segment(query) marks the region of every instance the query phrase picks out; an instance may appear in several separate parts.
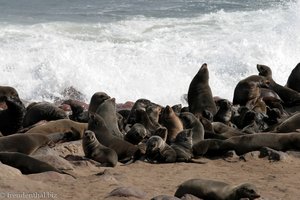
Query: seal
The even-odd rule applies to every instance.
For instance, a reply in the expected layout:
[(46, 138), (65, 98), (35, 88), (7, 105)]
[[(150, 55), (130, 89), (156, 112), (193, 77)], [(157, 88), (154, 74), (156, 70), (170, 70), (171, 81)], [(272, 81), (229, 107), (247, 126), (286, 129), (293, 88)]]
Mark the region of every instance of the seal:
[(190, 179), (180, 184), (174, 195), (180, 198), (186, 194), (191, 194), (197, 197), (202, 199), (219, 200), (239, 200), (244, 198), (247, 199), (252, 200), (260, 197), (255, 186), (249, 183), (245, 183), (238, 185), (234, 186), (224, 182), (214, 180), (200, 179)]
[(101, 163), (101, 166), (106, 167), (115, 167), (118, 161), (118, 157), (116, 152), (112, 149), (106, 147), (100, 143), (99, 142), (96, 137), (94, 132), (89, 130), (86, 130), (84, 134), (82, 140), (82, 146), (86, 157)]
[(87, 129), (88, 123), (82, 123), (76, 122), (72, 120), (66, 119), (61, 119), (59, 120), (51, 121), (41, 125), (33, 127), (27, 131), (26, 130), (26, 134), (38, 133), (46, 135), (53, 133), (64, 133), (71, 132), (72, 134), (69, 139), (72, 140), (77, 140), (81, 139), (84, 133)]
[(46, 120), (49, 121), (53, 120), (64, 119), (68, 118), (67, 115), (64, 110), (63, 110), (51, 103), (43, 102), (38, 102), (40, 103), (35, 103), (27, 107), (26, 113), (23, 120), (23, 127), (27, 127), (32, 125), (42, 120)]
[(202, 124), (199, 120), (199, 119), (194, 116), (195, 115), (189, 112), (182, 112), (179, 116), (183, 123), (185, 129), (191, 129), (192, 131), (192, 140), (193, 144), (194, 144), (204, 139), (204, 132), (205, 134), (204, 128)]
[(87, 123), (88, 121), (88, 111), (84, 108), (88, 106), (84, 104), (85, 103), (76, 100), (68, 99), (62, 103), (62, 105), (66, 104), (70, 106), (71, 108), (72, 114), (68, 116), (71, 120), (83, 123)]
[(275, 150), (279, 151), (296, 150), (300, 150), (300, 136), (299, 132), (293, 132), (291, 133), (263, 133), (249, 134), (241, 136), (237, 136), (224, 140), (213, 139), (201, 141), (194, 145), (193, 146), (193, 151), (195, 155), (201, 156), (205, 154), (212, 154), (221, 155), (231, 150), (235, 151), (237, 155), (242, 155), (249, 152), (253, 151), (257, 151), (264, 147), (268, 147)]
[(180, 119), (170, 106), (167, 106), (163, 109), (160, 120), (161, 125), (165, 126), (168, 130), (168, 133), (166, 142), (170, 144), (170, 143), (174, 141), (178, 133), (183, 130), (183, 125), (181, 120)]
[(0, 162), (2, 163), (18, 169), (20, 170), (22, 174), (32, 174), (45, 172), (52, 171), (57, 172), (62, 174), (66, 174), (72, 176), (73, 178), (77, 178), (76, 177), (70, 174), (58, 169), (47, 163), (22, 153), (14, 152), (0, 152)]
[(97, 92), (93, 94), (91, 98), (88, 110), (89, 113), (95, 113), (99, 105), (103, 103), (105, 100), (110, 98), (111, 97), (104, 92)]
[(191, 162), (193, 157), (193, 153), (192, 144), (193, 146), (192, 137), (192, 129), (185, 129), (179, 133), (178, 134), (176, 137), (175, 141), (169, 146), (175, 150), (176, 154), (176, 161), (179, 162)]
[(269, 81), (266, 77), (256, 75), (252, 75), (240, 81), (239, 81), (234, 90), (233, 102), (233, 105), (239, 105), (244, 106), (246, 105), (248, 101), (258, 99), (256, 98), (260, 97), (260, 87), (268, 87)]
[[(167, 144), (163, 138), (157, 135), (153, 135), (147, 140), (146, 145), (146, 157), (150, 162), (167, 163), (172, 163), (176, 162), (176, 151)], [(166, 138), (168, 136), (165, 136), (165, 140)]]
[(269, 87), (275, 92), (277, 93), (282, 100), (283, 101), (283, 105), (287, 107), (299, 106), (300, 104), (300, 93), (296, 91), (278, 84), (273, 80), (272, 76), (272, 72), (271, 68), (265, 65), (257, 64), (257, 69), (259, 73), (260, 76), (263, 76), (269, 79), (270, 83)]
[(192, 80), (189, 86), (187, 98), (188, 99), (189, 111), (194, 114), (199, 114), (204, 116), (205, 117), (203, 114), (204, 112), (208, 112), (212, 114), (212, 115), (216, 114), (217, 110), (215, 103), (213, 99), (212, 93), (211, 89), (209, 85), (209, 73), (206, 62), (204, 63), (199, 70)]
[(216, 106), (217, 104), (218, 110), (216, 114), (215, 114), (213, 119), (215, 123), (216, 122), (221, 122), (227, 125), (231, 125), (232, 109), (232, 104), (229, 100), (225, 99), (221, 99), (216, 101)]
[(299, 86), (300, 78), (300, 63), (298, 63), (294, 69), (292, 71), (288, 78), (286, 86), (289, 88), (290, 88), (298, 92), (300, 92), (300, 84)]
[(152, 105), (153, 104), (150, 100), (141, 98), (142, 99), (138, 99), (134, 104), (130, 111), (129, 115), (127, 119), (127, 123), (130, 124), (134, 124), (136, 121), (136, 111), (139, 110), (146, 110), (148, 106)]
[(278, 125), (276, 127), (274, 132), (282, 133), (286, 133), (291, 132), (300, 131), (300, 113), (297, 113), (293, 115), (286, 119)]
[(124, 138), (124, 140), (125, 140), (135, 145), (137, 145), (145, 139), (150, 137), (150, 133), (143, 125), (139, 123), (135, 123), (131, 128), (126, 134)]
[(116, 105), (115, 98), (109, 98), (111, 99), (106, 99), (104, 102), (99, 105), (96, 111), (97, 114), (102, 117), (105, 122), (106, 126), (111, 133), (113, 135), (122, 139), (125, 138), (119, 129), (118, 124), (118, 119), (116, 109)]
[(90, 117), (88, 124), (88, 130), (90, 130), (94, 132), (99, 142), (105, 146), (112, 149), (116, 151), (118, 158), (120, 162), (126, 162), (132, 160), (134, 160), (140, 157), (140, 150), (134, 145), (130, 143), (111, 134), (107, 127), (106, 126), (105, 122), (102, 117), (97, 114), (91, 114)]
[(153, 121), (152, 121), (146, 111), (142, 109), (137, 109), (135, 112), (135, 123), (139, 123), (143, 125), (146, 129), (147, 130), (152, 134), (154, 134), (156, 130), (160, 127), (162, 126), (157, 122)]
[(4, 110), (0, 110), (0, 131), (4, 136), (13, 134), (20, 130), (22, 127), (23, 119), (25, 112), (25, 107), (18, 97), (12, 96), (0, 96), (0, 101), (4, 101), (8, 107)]
[(4, 96), (11, 97), (19, 98), (18, 92), (17, 91), (14, 87), (8, 86), (0, 86), (0, 96)]
[(45, 146), (51, 143), (51, 141), (47, 136), (39, 134), (14, 134), (8, 136), (0, 137), (0, 152), (4, 151), (9, 152), (17, 152), (29, 155), (35, 151), (39, 148), (43, 146)]

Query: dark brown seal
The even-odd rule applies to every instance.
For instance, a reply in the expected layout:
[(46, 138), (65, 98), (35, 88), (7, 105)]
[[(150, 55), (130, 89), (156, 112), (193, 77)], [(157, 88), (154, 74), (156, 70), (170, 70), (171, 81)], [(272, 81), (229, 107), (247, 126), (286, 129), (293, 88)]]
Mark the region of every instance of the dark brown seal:
[(298, 92), (300, 92), (300, 83), (299, 85), (300, 81), (300, 63), (298, 63), (295, 68), (294, 68), (289, 76), (289, 78), (288, 78), (286, 86), (289, 88), (290, 88)]
[(39, 134), (13, 134), (13, 135), (2, 137), (0, 137), (0, 151), (14, 152), (18, 152), (23, 153), (28, 155), (32, 153), (41, 147), (47, 145), (51, 142), (49, 138), (47, 136)]
[[(0, 152), (0, 162), (2, 163), (18, 169), (20, 170), (22, 174), (32, 174), (46, 172), (51, 171), (58, 172), (58, 173), (70, 175), (70, 174), (58, 169), (47, 163), (22, 153), (14, 152)], [(71, 176), (75, 178), (72, 174)]]
[(116, 152), (112, 149), (106, 147), (100, 143), (99, 142), (96, 137), (94, 132), (89, 130), (86, 130), (84, 134), (82, 140), (82, 146), (86, 157), (101, 163), (101, 166), (106, 167), (115, 167), (118, 161), (118, 157)]
[(102, 117), (105, 122), (106, 126), (111, 133), (113, 135), (122, 139), (124, 138), (124, 136), (119, 129), (118, 125), (118, 121), (116, 109), (116, 105), (115, 98), (109, 98), (111, 99), (106, 99), (104, 102), (99, 105), (96, 111), (97, 114)]
[(91, 98), (88, 111), (91, 113), (95, 113), (99, 105), (103, 103), (105, 100), (110, 98), (111, 97), (104, 92), (96, 92), (96, 94), (95, 92)]
[(64, 110), (61, 109), (55, 105), (51, 103), (44, 102), (41, 102), (37, 103), (32, 104), (34, 105), (29, 105), (27, 108), (27, 110), (23, 120), (23, 127), (27, 127), (32, 125), (42, 120), (46, 120), (49, 121), (53, 120), (64, 119), (68, 118), (67, 115)]
[(213, 139), (201, 141), (193, 146), (193, 151), (195, 155), (199, 155), (210, 154), (213, 152), (213, 154), (223, 154), (230, 150), (234, 150), (237, 155), (242, 155), (249, 152), (253, 151), (257, 151), (264, 147), (268, 147), (278, 151), (296, 150), (300, 150), (300, 133), (296, 132), (290, 133), (265, 133), (249, 134), (241, 136), (237, 136), (224, 140)]
[(0, 101), (4, 101), (6, 104), (7, 108), (4, 110), (0, 110), (0, 133), (1, 131), (3, 135), (10, 135), (15, 133), (21, 129), (22, 127), (23, 119), (25, 112), (25, 108), (23, 104), (18, 97), (10, 96), (0, 96)]
[(274, 132), (283, 133), (293, 132), (298, 131), (300, 132), (300, 113), (297, 113), (289, 117), (283, 121), (277, 126), (276, 127)]
[(0, 86), (0, 96), (4, 96), (11, 97), (19, 98), (19, 97), (18, 93), (16, 89), (10, 86)]
[(281, 99), (282, 99), (284, 106), (289, 107), (296, 106), (300, 105), (300, 93), (296, 91), (278, 84), (273, 80), (272, 76), (272, 72), (271, 68), (265, 65), (263, 65), (257, 64), (257, 70), (259, 71), (259, 75), (262, 76), (267, 77), (270, 82), (270, 83), (269, 87), (278, 94)]
[(188, 98), (189, 111), (194, 114), (200, 114), (206, 117), (202, 114), (205, 112), (210, 112), (213, 116), (217, 111), (217, 109), (214, 101), (213, 98), (211, 89), (209, 85), (209, 73), (206, 62), (201, 67), (197, 74), (194, 77), (191, 82), (189, 86), (187, 100)]
[(204, 132), (205, 134), (204, 128), (202, 124), (199, 120), (199, 119), (194, 116), (195, 115), (189, 112), (182, 112), (179, 116), (183, 123), (185, 129), (191, 129), (192, 131), (192, 140), (193, 144), (194, 144), (204, 139)]
[(97, 114), (91, 114), (90, 117), (88, 125), (88, 130), (90, 130), (94, 132), (99, 142), (105, 146), (114, 150), (115, 150), (118, 156), (119, 161), (124, 162), (134, 159), (137, 159), (140, 155), (140, 150), (134, 145), (111, 134), (107, 127), (106, 126), (105, 122), (102, 117)]
[(269, 81), (266, 77), (256, 75), (252, 75), (240, 81), (239, 81), (234, 90), (233, 102), (233, 105), (238, 105), (244, 106), (246, 105), (248, 101), (258, 99), (256, 98), (260, 97), (260, 87), (268, 87)]
[(180, 198), (186, 194), (191, 194), (199, 198), (213, 200), (234, 200), (247, 199), (252, 200), (260, 197), (257, 192), (257, 190), (255, 186), (249, 183), (245, 183), (235, 186), (219, 181), (203, 179), (190, 179), (180, 184), (176, 192), (175, 191), (175, 196)]

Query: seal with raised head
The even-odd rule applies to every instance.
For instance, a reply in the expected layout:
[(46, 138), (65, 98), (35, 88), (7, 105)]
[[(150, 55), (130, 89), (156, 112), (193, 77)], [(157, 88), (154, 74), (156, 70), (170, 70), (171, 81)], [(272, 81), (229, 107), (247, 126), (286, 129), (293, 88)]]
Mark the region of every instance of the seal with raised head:
[(51, 143), (51, 141), (47, 136), (39, 134), (14, 134), (12, 135), (7, 136), (3, 137), (0, 137), (0, 153), (1, 151), (12, 152), (18, 152), (23, 153), (28, 155), (32, 153), (41, 147), (47, 145)]
[(105, 100), (110, 98), (111, 97), (104, 92), (97, 92), (93, 94), (91, 98), (88, 110), (91, 113), (95, 113), (99, 105), (103, 103)]
[(290, 88), (298, 92), (300, 92), (300, 83), (299, 85), (300, 81), (300, 63), (298, 63), (294, 69), (292, 71), (288, 78), (286, 86), (289, 88)]
[(120, 162), (127, 162), (127, 161), (139, 158), (140, 154), (140, 150), (134, 145), (126, 141), (111, 134), (107, 127), (106, 126), (105, 122), (102, 117), (97, 114), (91, 114), (90, 117), (88, 124), (88, 130), (90, 130), (94, 132), (99, 142), (105, 146), (112, 149), (116, 151), (118, 158)]
[(101, 166), (106, 167), (115, 167), (118, 161), (118, 157), (116, 152), (114, 150), (104, 146), (98, 141), (93, 131), (87, 130), (84, 134), (82, 140), (82, 146), (86, 157), (101, 163)]
[(202, 199), (217, 200), (235, 200), (246, 199), (253, 200), (258, 198), (261, 196), (257, 192), (256, 188), (253, 184), (247, 183), (240, 184), (235, 186), (219, 181), (203, 179), (191, 179), (181, 183), (175, 193), (175, 196), (180, 198), (186, 194), (191, 194), (197, 197)]
[(206, 62), (204, 63), (199, 70), (192, 80), (189, 86), (187, 98), (188, 99), (189, 111), (194, 114), (199, 114), (204, 116), (203, 113), (208, 112), (212, 114), (212, 115), (216, 114), (217, 110), (215, 103), (213, 99), (212, 93), (211, 89), (209, 85), (209, 73)]
[(119, 129), (118, 125), (118, 121), (116, 109), (116, 105), (115, 98), (109, 98), (111, 99), (106, 99), (104, 102), (99, 105), (96, 111), (97, 114), (102, 117), (105, 122), (106, 125), (110, 132), (115, 136), (123, 139), (124, 137), (120, 130)]
[(129, 115), (127, 119), (127, 123), (130, 124), (134, 124), (136, 121), (136, 111), (138, 110), (142, 110), (146, 111), (147, 107), (153, 104), (150, 100), (141, 98), (142, 99), (138, 99), (134, 104), (130, 111)]
[(189, 112), (182, 112), (179, 116), (183, 123), (185, 129), (191, 129), (193, 133), (192, 134), (192, 140), (193, 144), (194, 144), (204, 139), (204, 132), (205, 134), (204, 128), (202, 124), (199, 120), (199, 119), (194, 116), (195, 115)]
[(170, 106), (167, 106), (163, 109), (160, 120), (161, 125), (162, 125), (168, 129), (168, 133), (166, 142), (170, 144), (170, 143), (174, 141), (178, 133), (183, 130), (183, 124), (179, 117), (177, 115)]
[(270, 83), (269, 87), (278, 94), (281, 99), (282, 99), (284, 106), (289, 107), (295, 106), (299, 106), (300, 104), (300, 93), (292, 89), (278, 84), (273, 80), (272, 76), (272, 72), (271, 68), (265, 65), (257, 64), (257, 69), (259, 73), (260, 76), (263, 76), (269, 79)]
[(22, 127), (23, 118), (25, 113), (25, 107), (18, 97), (12, 96), (2, 96), (1, 98), (0, 96), (0, 101), (4, 101), (8, 107), (4, 110), (0, 110), (0, 131), (1, 131), (3, 135), (10, 135), (15, 133), (21, 129)]
[(45, 102), (38, 102), (40, 103), (35, 103), (27, 107), (27, 110), (23, 120), (23, 127), (27, 127), (32, 125), (42, 120), (46, 120), (49, 121), (53, 120), (64, 119), (68, 118), (67, 115), (64, 110), (61, 109), (55, 105), (51, 103)]
[(72, 175), (68, 173), (58, 169), (47, 163), (22, 153), (14, 152), (0, 152), (0, 162), (2, 163), (18, 169), (20, 170), (22, 174), (32, 174), (45, 172), (52, 171), (57, 172), (62, 174), (66, 174), (72, 176), (73, 178), (77, 178)]

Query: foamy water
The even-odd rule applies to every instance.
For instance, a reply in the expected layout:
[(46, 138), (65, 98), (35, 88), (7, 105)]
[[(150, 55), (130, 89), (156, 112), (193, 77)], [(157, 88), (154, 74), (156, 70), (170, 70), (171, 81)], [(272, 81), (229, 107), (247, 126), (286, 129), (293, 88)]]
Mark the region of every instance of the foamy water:
[(73, 86), (86, 95), (87, 101), (94, 92), (103, 91), (116, 98), (118, 103), (130, 100), (134, 101), (140, 98), (147, 98), (162, 105), (184, 103), (181, 96), (187, 92), (191, 80), (205, 61), (208, 65), (210, 76), (210, 85), (214, 95), (232, 100), (234, 88), (238, 81), (252, 74), (257, 74), (256, 64), (264, 64), (270, 66), (273, 70), (273, 79), (284, 86), (291, 71), (300, 60), (300, 0), (288, 3), (280, 3), (265, 9), (237, 10), (225, 10), (219, 9), (213, 12), (199, 13), (193, 16), (185, 17), (152, 17), (140, 15), (134, 15), (122, 20), (115, 20), (100, 22), (51, 21), (34, 23), (11, 23), (4, 20), (0, 24), (0, 68), (1, 74), (0, 85), (9, 85), (15, 87), (22, 98), (31, 101), (50, 100), (54, 97), (62, 97), (61, 92), (67, 87)]

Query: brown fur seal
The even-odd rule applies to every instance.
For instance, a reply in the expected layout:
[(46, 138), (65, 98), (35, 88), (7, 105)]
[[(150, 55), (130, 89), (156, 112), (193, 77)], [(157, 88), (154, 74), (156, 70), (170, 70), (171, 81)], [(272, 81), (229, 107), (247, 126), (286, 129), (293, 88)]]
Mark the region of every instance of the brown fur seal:
[(192, 162), (193, 154), (193, 150), (192, 148), (193, 144), (192, 139), (192, 135), (193, 133), (191, 129), (186, 129), (182, 131), (176, 136), (175, 142), (170, 145), (175, 151), (176, 153), (176, 161), (179, 162)]
[(214, 116), (213, 121), (217, 122), (221, 122), (227, 125), (231, 125), (231, 122), (230, 122), (232, 115), (232, 103), (226, 99), (220, 99), (216, 101), (216, 103), (218, 110), (216, 114)]
[(37, 149), (50, 143), (51, 143), (50, 139), (47, 136), (39, 134), (13, 134), (13, 135), (2, 137), (0, 137), (0, 153), (1, 151), (14, 152), (18, 152), (26, 154), (30, 154), (37, 150)]
[(145, 139), (150, 137), (150, 133), (143, 125), (139, 123), (135, 123), (131, 128), (126, 134), (124, 138), (127, 141), (135, 145), (137, 145)]
[(73, 132), (71, 140), (77, 140), (82, 138), (83, 134), (87, 128), (88, 124), (86, 123), (81, 123), (77, 122), (67, 119), (62, 119), (58, 120), (52, 121), (46, 123), (32, 128), (27, 131), (26, 134), (37, 133), (43, 134), (47, 135), (53, 133), (60, 133)]
[(161, 125), (162, 125), (168, 129), (167, 141), (165, 142), (169, 143), (173, 142), (175, 139), (178, 133), (183, 130), (183, 126), (182, 122), (170, 106), (165, 106), (167, 107), (163, 109), (160, 120)]
[(235, 186), (230, 185), (224, 182), (212, 180), (202, 179), (190, 179), (180, 184), (176, 192), (175, 191), (175, 196), (180, 198), (181, 197), (185, 195), (183, 194), (191, 194), (195, 196), (203, 199), (216, 200), (234, 200), (247, 199), (252, 200), (260, 197), (261, 196), (257, 194), (256, 188), (253, 184), (245, 183)]
[(53, 120), (64, 119), (68, 118), (67, 115), (64, 110), (63, 110), (59, 108), (53, 104), (45, 102), (41, 102), (37, 103), (33, 104), (35, 105), (29, 106), (28, 105), (27, 110), (23, 120), (23, 126), (26, 127), (30, 126), (42, 120), (46, 120), (49, 121)]
[(132, 159), (137, 159), (140, 155), (140, 150), (134, 145), (111, 134), (107, 127), (106, 126), (105, 122), (102, 117), (97, 114), (91, 114), (90, 117), (88, 125), (88, 130), (90, 130), (94, 132), (99, 142), (105, 146), (114, 150), (115, 150), (118, 156), (119, 161), (125, 161), (125, 162)]
[(11, 166), (20, 170), (22, 174), (32, 174), (45, 172), (52, 171), (60, 173), (69, 175), (75, 178), (74, 176), (70, 174), (58, 169), (47, 163), (22, 153), (14, 152), (0, 152), (0, 162), (7, 165)]
[(103, 92), (96, 92), (96, 94), (95, 92), (91, 98), (88, 111), (91, 113), (95, 113), (99, 105), (103, 103), (105, 100), (110, 98), (110, 96)]
[(194, 77), (189, 85), (188, 94), (187, 98), (188, 98), (189, 111), (194, 114), (199, 114), (204, 116), (205, 117), (203, 114), (204, 112), (208, 112), (212, 114), (213, 116), (217, 111), (217, 109), (214, 101), (213, 98), (211, 89), (209, 85), (209, 72), (207, 68), (207, 64), (205, 62), (201, 67), (197, 74)]
[(300, 83), (299, 85), (300, 81), (300, 63), (298, 63), (294, 69), (292, 71), (288, 78), (286, 86), (289, 88), (290, 88), (298, 92), (300, 92)]
[(127, 119), (127, 123), (130, 124), (134, 124), (136, 121), (136, 111), (138, 110), (142, 110), (146, 111), (147, 107), (153, 104), (150, 100), (146, 99), (138, 99), (134, 104)]
[(192, 140), (193, 144), (198, 143), (196, 142), (200, 141), (204, 139), (204, 128), (202, 124), (199, 120), (199, 119), (194, 116), (195, 115), (189, 112), (182, 112), (179, 116), (183, 123), (185, 129), (191, 129), (193, 133), (192, 134)]
[(83, 136), (82, 142), (82, 146), (86, 157), (101, 163), (101, 166), (106, 167), (115, 167), (118, 161), (118, 157), (116, 152), (112, 149), (106, 147), (100, 143), (99, 142), (96, 137), (94, 132), (89, 130), (86, 130)]
[(17, 90), (15, 88), (8, 86), (0, 86), (0, 96), (4, 96), (11, 97), (19, 98), (19, 96)]
[(165, 140), (167, 136), (163, 139), (163, 138), (157, 135), (154, 135), (149, 138), (146, 143), (146, 157), (150, 162), (167, 163), (171, 163), (176, 162), (176, 151), (167, 144)]
[(256, 75), (252, 75), (240, 81), (239, 81), (234, 90), (233, 105), (238, 105), (244, 106), (246, 105), (248, 101), (257, 99), (260, 95), (260, 87), (268, 87), (269, 81), (266, 77), (264, 77)]
[(279, 151), (296, 150), (300, 150), (300, 133), (296, 132), (290, 133), (263, 133), (251, 134), (240, 136), (236, 136), (225, 140), (221, 140), (215, 139), (201, 141), (193, 146), (193, 150), (196, 155), (201, 155), (212, 152), (216, 154), (222, 154), (228, 151), (233, 150), (235, 151), (237, 155), (242, 155), (249, 152), (259, 150), (263, 147), (268, 147)]
[(10, 135), (15, 133), (22, 128), (23, 117), (24, 117), (25, 112), (25, 108), (23, 104), (19, 99), (18, 97), (14, 97), (2, 96), (1, 98), (0, 96), (0, 101), (4, 101), (8, 107), (4, 110), (0, 110), (0, 131), (1, 131), (3, 135)]
[(159, 123), (155, 122), (152, 121), (146, 111), (142, 109), (137, 109), (135, 112), (135, 123), (139, 123), (143, 125), (144, 125), (144, 126), (151, 134), (155, 133), (156, 130), (160, 127), (162, 126)]
[(116, 109), (116, 105), (115, 98), (109, 98), (111, 99), (106, 99), (104, 102), (99, 105), (96, 111), (97, 114), (102, 117), (105, 122), (107, 128), (108, 128), (112, 135), (113, 135), (122, 139), (124, 138), (123, 134), (120, 131), (118, 125), (118, 121)]
[(297, 113), (293, 115), (286, 119), (277, 126), (276, 127), (274, 132), (283, 133), (293, 132), (298, 131), (300, 132), (300, 113)]
[(262, 76), (267, 77), (270, 81), (270, 89), (271, 89), (276, 92), (283, 101), (284, 102), (284, 106), (290, 107), (300, 105), (300, 93), (296, 91), (286, 87), (280, 85), (275, 82), (272, 77), (272, 72), (269, 66), (257, 64), (257, 70), (259, 71), (259, 75)]
[(86, 105), (82, 102), (75, 100), (70, 99), (65, 101), (61, 104), (66, 104), (70, 106), (72, 111), (72, 114), (69, 115), (69, 119), (71, 119), (71, 120), (83, 123), (87, 123), (88, 121), (88, 111), (84, 108), (88, 106)]

